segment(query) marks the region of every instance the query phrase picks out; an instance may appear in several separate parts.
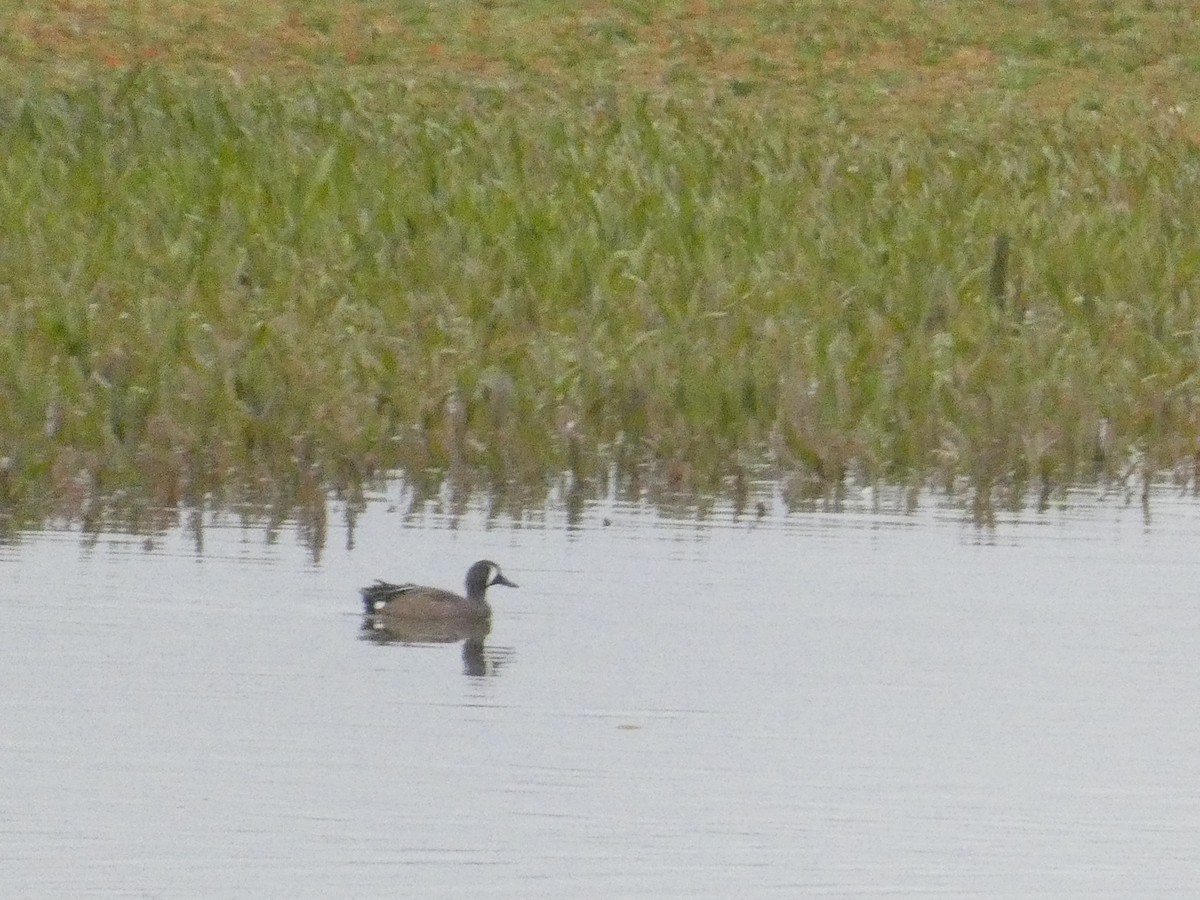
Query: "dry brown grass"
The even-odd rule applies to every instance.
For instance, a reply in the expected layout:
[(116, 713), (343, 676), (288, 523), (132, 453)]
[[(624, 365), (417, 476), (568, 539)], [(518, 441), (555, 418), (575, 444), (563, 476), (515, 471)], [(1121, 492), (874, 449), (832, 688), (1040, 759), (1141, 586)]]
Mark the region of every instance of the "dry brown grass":
[(837, 105), (851, 121), (915, 128), (956, 113), (1006, 104), (1024, 106), (1033, 116), (1056, 118), (1081, 104), (1123, 124), (1147, 106), (1187, 106), (1200, 88), (1200, 21), (1183, 2), (920, 2), (880, 4), (871, 0), (747, 0), (723, 3), (688, 0), (650, 4), (491, 0), (403, 5), (374, 2), (319, 3), (309, 0), (114, 2), (102, 0), (33, 0), (12, 11), (2, 25), (3, 57), (13, 71), (40, 70), (60, 79), (103, 68), (122, 69), (140, 64), (251, 75), (345, 69), (351, 75), (408, 78), (418, 85), (487, 81), (558, 92), (612, 90), (739, 98), (744, 102)]

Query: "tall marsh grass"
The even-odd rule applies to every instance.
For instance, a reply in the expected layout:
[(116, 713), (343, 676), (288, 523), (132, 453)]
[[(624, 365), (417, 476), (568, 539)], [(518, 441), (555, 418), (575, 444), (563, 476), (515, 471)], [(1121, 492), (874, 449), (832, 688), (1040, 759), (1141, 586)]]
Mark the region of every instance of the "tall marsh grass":
[[(188, 79), (141, 71), (66, 89), (30, 83), (0, 99), (0, 369), (1, 492), (10, 507), (125, 485), (166, 503), (233, 481), (343, 487), (380, 470), (464, 467), (500, 481), (536, 481), (569, 467), (581, 477), (634, 466), (681, 487), (704, 489), (757, 462), (833, 484), (842, 478), (1046, 487), (1085, 478), (1191, 470), (1199, 451), (1200, 250), (1192, 223), (1200, 201), (1200, 155), (1168, 112), (1145, 111), (1152, 126), (1124, 138), (1084, 112), (1047, 125), (1002, 110), (921, 136), (852, 132), (831, 108), (819, 115), (719, 101), (509, 94), (500, 89), (459, 89), (438, 95), (389, 82)], [(999, 235), (1008, 236), (1007, 264), (997, 285), (992, 253)]]

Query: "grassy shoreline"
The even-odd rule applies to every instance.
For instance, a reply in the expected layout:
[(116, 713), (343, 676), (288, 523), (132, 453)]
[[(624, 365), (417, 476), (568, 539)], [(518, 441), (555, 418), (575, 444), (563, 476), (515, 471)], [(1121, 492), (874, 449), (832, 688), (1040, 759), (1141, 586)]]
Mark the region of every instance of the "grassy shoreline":
[[(564, 470), (604, 481), (612, 466), (676, 488), (711, 492), (760, 464), (828, 486), (844, 479), (1044, 490), (1084, 479), (1191, 475), (1200, 446), (1197, 310), (1200, 262), (1190, 223), (1200, 200), (1200, 164), (1189, 110), (1136, 91), (1048, 110), (1023, 104), (1038, 91), (994, 86), (956, 105), (901, 104), (846, 100), (872, 82), (851, 67), (824, 92), (779, 104), (799, 80), (744, 83), (711, 61), (651, 91), (630, 82), (631, 65), (605, 70), (604, 47), (548, 70), (514, 63), (542, 58), (514, 39), (502, 78), (445, 64), (417, 66), (399, 43), (364, 66), (293, 55), (233, 77), (166, 51), (130, 69), (78, 52), (42, 61), (0, 101), (5, 190), (0, 196), (0, 380), (9, 399), (0, 417), (1, 498), (16, 518), (98, 491), (124, 489), (164, 506), (232, 484), (279, 484), (282, 494), (353, 488), (380, 472), (473, 471), (488, 482), (545, 483)], [(706, 19), (677, 6), (631, 31), (639, 48), (662, 22), (734, 29), (725, 15)], [(840, 47), (857, 60), (895, 42), (888, 29)], [(1162, 40), (1169, 10), (1124, 28)], [(1002, 281), (991, 281), (996, 239), (1011, 241)], [(962, 56), (950, 43), (923, 68)], [(156, 34), (145, 10), (134, 42)], [(1075, 58), (1056, 45), (1046, 59)], [(837, 16), (821, 5), (831, 35)]]

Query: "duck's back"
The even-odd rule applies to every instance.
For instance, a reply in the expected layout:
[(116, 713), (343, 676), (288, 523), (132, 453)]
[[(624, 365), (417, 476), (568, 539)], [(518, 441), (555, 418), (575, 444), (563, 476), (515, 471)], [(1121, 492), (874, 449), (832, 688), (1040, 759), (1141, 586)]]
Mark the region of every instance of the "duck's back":
[(368, 614), (400, 618), (448, 619), (487, 618), (491, 612), (486, 604), (473, 603), (456, 593), (438, 588), (409, 584), (396, 585), (380, 581), (361, 591)]

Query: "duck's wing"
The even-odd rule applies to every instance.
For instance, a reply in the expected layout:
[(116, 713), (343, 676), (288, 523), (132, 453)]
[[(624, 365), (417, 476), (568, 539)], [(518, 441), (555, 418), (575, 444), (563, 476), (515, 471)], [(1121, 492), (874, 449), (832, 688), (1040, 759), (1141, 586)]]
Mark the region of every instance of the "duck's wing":
[(386, 603), (399, 596), (414, 590), (419, 586), (412, 583), (394, 584), (382, 580), (378, 580), (371, 585), (360, 590), (364, 602), (365, 612), (369, 614), (373, 613)]

